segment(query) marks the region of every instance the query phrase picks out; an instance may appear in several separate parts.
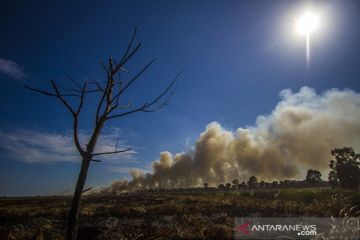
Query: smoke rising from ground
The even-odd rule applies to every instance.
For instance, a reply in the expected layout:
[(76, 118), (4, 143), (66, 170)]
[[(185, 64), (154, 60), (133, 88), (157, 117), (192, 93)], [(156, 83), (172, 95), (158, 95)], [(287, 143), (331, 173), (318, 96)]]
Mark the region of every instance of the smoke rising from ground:
[(277, 105), (270, 115), (258, 117), (254, 126), (233, 130), (227, 130), (217, 122), (213, 122), (207, 125), (205, 130), (198, 138), (193, 149), (187, 152), (175, 154), (165, 151), (160, 153), (160, 160), (153, 162), (153, 173), (145, 174), (139, 171), (132, 171), (133, 180), (129, 182), (125, 181), (114, 181), (110, 187), (102, 191), (119, 191), (127, 189), (163, 187), (180, 187), (201, 186), (205, 181), (210, 185), (229, 182), (235, 179), (244, 180), (253, 174), (262, 180), (288, 179), (304, 177), (304, 172), (309, 168), (321, 170), (323, 174), (327, 174), (329, 161), (331, 159), (330, 150), (335, 147), (352, 146), (359, 151), (360, 143), (360, 94), (350, 90), (342, 90), (332, 89), (318, 95), (312, 88), (304, 87), (297, 94), (288, 89), (280, 92), (281, 101)]

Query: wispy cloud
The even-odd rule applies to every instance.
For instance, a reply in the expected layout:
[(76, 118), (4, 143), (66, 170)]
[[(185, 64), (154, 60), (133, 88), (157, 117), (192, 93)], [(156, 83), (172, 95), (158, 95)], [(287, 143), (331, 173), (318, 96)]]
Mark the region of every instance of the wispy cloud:
[[(65, 162), (79, 161), (80, 157), (74, 147), (71, 131), (63, 134), (49, 132), (38, 130), (19, 130), (12, 132), (7, 132), (0, 130), (0, 156), (23, 162), (32, 163), (42, 163)], [(103, 152), (114, 151), (117, 140), (119, 136), (119, 129), (111, 129), (110, 133), (103, 134), (100, 139), (95, 150), (97, 152)], [(107, 155), (103, 155), (100, 159), (109, 163), (115, 163), (133, 161), (136, 153), (135, 151), (129, 151), (123, 154)], [(80, 135), (80, 140), (84, 143), (90, 136), (86, 133), (82, 132)], [(123, 140), (119, 139), (118, 144), (119, 148), (126, 147)]]
[(23, 69), (24, 68), (14, 61), (7, 59), (0, 58), (0, 73), (4, 74), (10, 77), (18, 80), (22, 79), (26, 77), (26, 75), (23, 70)]

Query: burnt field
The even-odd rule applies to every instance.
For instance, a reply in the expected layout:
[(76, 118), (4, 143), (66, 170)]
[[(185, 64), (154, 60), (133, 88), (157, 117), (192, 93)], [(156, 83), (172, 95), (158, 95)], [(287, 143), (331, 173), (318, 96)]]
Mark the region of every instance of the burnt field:
[[(258, 217), (305, 216), (335, 216), (356, 214), (354, 207), (350, 213), (351, 207), (360, 205), (360, 191), (333, 190), (328, 188), (320, 189), (310, 188), (308, 189), (292, 189), (247, 191), (191, 192), (131, 193), (118, 196), (87, 196), (83, 198), (82, 203), (79, 230), (79, 239), (234, 239), (234, 217)], [(51, 197), (31, 197), (7, 198), (3, 197), (0, 201), (0, 239), (63, 239), (65, 225), (71, 199), (67, 197), (55, 196)]]

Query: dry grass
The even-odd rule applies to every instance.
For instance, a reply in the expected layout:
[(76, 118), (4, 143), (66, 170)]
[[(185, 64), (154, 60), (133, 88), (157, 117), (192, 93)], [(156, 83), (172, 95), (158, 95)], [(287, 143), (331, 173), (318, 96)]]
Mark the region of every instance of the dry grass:
[[(271, 217), (288, 216), (339, 216), (340, 210), (353, 205), (360, 206), (360, 191), (339, 191), (334, 193), (329, 189), (282, 189), (281, 191), (275, 190), (261, 190), (253, 192), (231, 192), (195, 193), (187, 194), (181, 193), (137, 194), (126, 196), (90, 196), (83, 199), (79, 231), (79, 239), (124, 239), (135, 239), (139, 240), (152, 239), (233, 239), (234, 217), (257, 216)], [(68, 197), (34, 197), (30, 198), (6, 198), (0, 200), (0, 239), (63, 239), (66, 217), (70, 201)]]

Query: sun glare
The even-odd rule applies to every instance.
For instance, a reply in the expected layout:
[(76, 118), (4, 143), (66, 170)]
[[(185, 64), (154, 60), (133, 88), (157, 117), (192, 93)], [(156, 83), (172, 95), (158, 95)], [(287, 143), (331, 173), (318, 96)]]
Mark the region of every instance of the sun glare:
[(306, 58), (307, 66), (309, 66), (310, 60), (310, 37), (313, 33), (317, 31), (319, 26), (319, 17), (315, 13), (311, 11), (307, 11), (301, 16), (296, 20), (294, 28), (296, 34), (300, 36), (305, 37), (306, 47)]
[(319, 18), (317, 15), (310, 11), (307, 12), (299, 18), (297, 20), (295, 24), (295, 31), (298, 35), (303, 36), (307, 36), (313, 33), (318, 29), (319, 25)]

